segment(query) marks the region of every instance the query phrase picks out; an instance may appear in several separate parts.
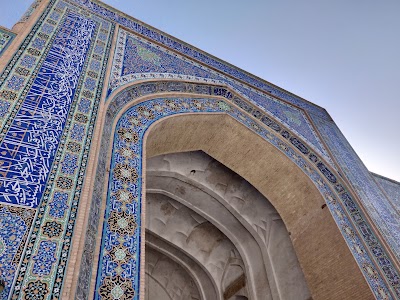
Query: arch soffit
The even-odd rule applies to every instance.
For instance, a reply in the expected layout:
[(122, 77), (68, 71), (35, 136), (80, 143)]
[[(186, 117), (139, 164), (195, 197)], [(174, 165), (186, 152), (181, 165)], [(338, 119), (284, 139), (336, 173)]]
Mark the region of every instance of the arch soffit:
[[(250, 288), (249, 293), (254, 294), (251, 298), (258, 299), (262, 294), (265, 298), (269, 292), (264, 290), (268, 281), (272, 295), (279, 295), (283, 286), (277, 286), (274, 270), (276, 258), (270, 257), (267, 238), (263, 233), (272, 230), (273, 221), (280, 218), (274, 208), (264, 209), (267, 200), (263, 197), (252, 187), (247, 183), (250, 188), (246, 191), (253, 190), (249, 197), (253, 198), (250, 205), (258, 212), (264, 210), (269, 215), (264, 218), (259, 214), (253, 219), (248, 216), (242, 216), (234, 205), (227, 198), (234, 195), (228, 193), (222, 195), (212, 189), (203, 178), (189, 178), (175, 171), (172, 167), (170, 171), (155, 171), (151, 166), (147, 173), (146, 193), (165, 195), (190, 208), (212, 223), (230, 239), (239, 251), (244, 263)], [(292, 275), (296, 277), (296, 281), (299, 285), (305, 279), (299, 266), (295, 264), (290, 267)], [(240, 180), (229, 187), (236, 191), (242, 188)], [(309, 294), (303, 288), (296, 291), (308, 298)], [(290, 277), (283, 277), (279, 280), (290, 282)], [(257, 226), (262, 227), (262, 231), (255, 231)], [(173, 231), (171, 237), (166, 237), (169, 241), (173, 240)], [(286, 296), (290, 295), (290, 292), (286, 291)], [(289, 235), (285, 229), (288, 240)], [(182, 156), (182, 152), (177, 156)], [(279, 275), (288, 275), (283, 273)]]
[[(299, 169), (292, 169), (293, 165), (275, 148), (271, 145), (263, 145), (257, 141), (232, 133), (244, 129), (233, 128), (242, 126), (228, 116), (196, 115), (170, 118), (156, 125), (153, 131), (149, 132), (147, 143), (147, 150), (150, 156), (168, 153), (190, 151), (201, 149), (208, 154), (243, 177), (256, 187), (275, 207), (280, 214), (290, 232), (295, 250), (314, 299), (335, 299), (335, 291), (346, 290), (349, 294), (355, 285), (364, 287), (362, 294), (352, 295), (351, 299), (369, 299), (371, 295), (349, 251), (328, 210), (320, 208), (323, 201), (321, 194)], [(189, 136), (196, 136), (195, 132), (189, 129), (192, 122), (200, 124), (199, 128), (206, 128), (207, 124), (215, 123), (207, 129), (210, 135), (216, 134), (209, 143), (214, 146), (205, 149), (201, 146), (206, 144), (207, 137), (187, 140), (183, 139), (177, 148), (169, 148), (168, 141), (177, 141), (183, 133), (171, 134), (178, 127), (185, 128)], [(346, 285), (342, 283), (335, 287), (330, 276), (336, 276), (347, 279)], [(259, 160), (245, 164), (237, 163), (247, 157), (259, 157)], [(224, 133), (226, 140), (234, 142), (231, 144), (217, 144), (224, 139)], [(239, 155), (234, 155), (225, 149), (233, 149)], [(251, 151), (246, 150), (249, 144), (255, 145)], [(342, 270), (334, 275), (331, 270)], [(216, 133), (224, 130), (223, 134)], [(288, 183), (292, 188), (287, 189)]]
[[(245, 101), (240, 101), (234, 104), (240, 107), (238, 115), (247, 117), (248, 119), (252, 119), (254, 126), (253, 130), (260, 134), (260, 127), (264, 126), (269, 129), (268, 133), (269, 137), (274, 136), (278, 141), (278, 145), (274, 145), (281, 149), (274, 148), (274, 151), (270, 150), (269, 153), (274, 152), (281, 156), (285, 156), (282, 152), (286, 154), (286, 156), (292, 156), (298, 158), (303, 157), (302, 162), (304, 165), (304, 157), (308, 157), (310, 163), (305, 163), (305, 165), (301, 166), (298, 161), (294, 163), (290, 161), (291, 167), (288, 168), (298, 176), (289, 175), (293, 178), (297, 178), (304, 177), (304, 173), (311, 177), (314, 183), (308, 178), (308, 184), (305, 185), (309, 187), (314, 184), (313, 189), (319, 184), (324, 186), (327, 185), (337, 189), (332, 193), (336, 194), (336, 197), (327, 197), (328, 205), (333, 212), (336, 208), (331, 206), (338, 203), (335, 199), (338, 195), (340, 193), (344, 194), (352, 200), (345, 189), (345, 185), (338, 182), (337, 176), (327, 168), (323, 160), (319, 158), (316, 154), (309, 150), (305, 143), (303, 142), (272, 118), (264, 115), (250, 104)], [(233, 95), (229, 90), (224, 87), (218, 86), (212, 86), (198, 83), (178, 82), (178, 84), (174, 83), (174, 90), (168, 90), (168, 84), (171, 81), (160, 81), (156, 82), (137, 83), (134, 87), (136, 89), (136, 93), (133, 89), (128, 90), (125, 99), (121, 99), (121, 97), (116, 96), (113, 100), (106, 104), (107, 110), (103, 125), (103, 144), (100, 148), (99, 162), (99, 166), (106, 170), (105, 165), (105, 156), (100, 154), (104, 152), (104, 144), (107, 144), (107, 150), (109, 150), (110, 145), (107, 141), (113, 132), (113, 126), (110, 125), (116, 120), (114, 118), (121, 115), (135, 104), (139, 103), (148, 99), (152, 99), (165, 93), (169, 96), (178, 96), (190, 94), (190, 97), (198, 97), (217, 98), (228, 102), (233, 99)], [(357, 238), (353, 243), (349, 242), (349, 236), (346, 237), (346, 233), (345, 228), (341, 227), (342, 233), (346, 240), (350, 245), (350, 247), (354, 246), (354, 243), (364, 248), (364, 246)], [(237, 172), (243, 177), (253, 184), (257, 188), (260, 183), (250, 174), (242, 174)], [(351, 234), (350, 238), (354, 238), (355, 233), (350, 222), (346, 225), (350, 228)], [(148, 151), (150, 155), (161, 154), (162, 152), (156, 150), (151, 151), (151, 145)], [(310, 173), (314, 173), (313, 175), (317, 174), (322, 183), (316, 182), (315, 178), (312, 178)], [(186, 151), (203, 149), (203, 150), (215, 158), (214, 156), (205, 149), (199, 147), (195, 149), (186, 149)], [(380, 277), (378, 284), (386, 293), (385, 284), (383, 285)], [(344, 209), (339, 207), (339, 213), (343, 213), (342, 217), (347, 214)], [(364, 271), (364, 274), (371, 286), (371, 278), (369, 278), (367, 272)], [(234, 167), (236, 164), (226, 164), (228, 161), (224, 164), (236, 171)], [(138, 96), (137, 90), (143, 88), (144, 93)], [(165, 89), (157, 89), (156, 84), (163, 85)], [(157, 124), (152, 124), (153, 128), (160, 128), (160, 122)], [(264, 123), (264, 125), (258, 125), (253, 119), (258, 119), (258, 122)], [(280, 212), (282, 216), (286, 215), (276, 206)], [(94, 190), (94, 196), (102, 196), (100, 195), (96, 195), (96, 187)], [(232, 120), (228, 121), (225, 121), (225, 125), (232, 122)], [(300, 168), (302, 168), (302, 175), (299, 174)], [(218, 112), (226, 114), (226, 111), (220, 111)], [(263, 193), (266, 193), (262, 189), (258, 189)], [(248, 114), (252, 114), (253, 116), (249, 118)], [(220, 119), (226, 120), (226, 116)], [(209, 119), (209, 115), (204, 118)], [(303, 190), (300, 186), (298, 190)], [(150, 131), (154, 133), (155, 129)], [(353, 200), (352, 202), (353, 206), (355, 205)], [(364, 254), (368, 256), (367, 251)], [(371, 266), (373, 270), (376, 267)], [(136, 100), (132, 100), (139, 96)], [(188, 123), (185, 119), (184, 123)], [(251, 130), (247, 129), (247, 133)], [(325, 177), (321, 176), (321, 172)], [(322, 199), (318, 195), (317, 198)], [(289, 229), (291, 227), (286, 224)], [(367, 261), (372, 262), (368, 258)], [(376, 286), (376, 282), (372, 286)], [(105, 150), (105, 153), (110, 152)], [(374, 291), (376, 295), (377, 290)], [(289, 140), (292, 144), (288, 143)], [(206, 124), (202, 122), (204, 126)], [(245, 124), (249, 127), (249, 124)], [(178, 129), (175, 126), (174, 129)], [(300, 167), (296, 167), (295, 164)], [(275, 176), (271, 176), (272, 179)], [(103, 190), (101, 188), (97, 190)], [(271, 198), (267, 196), (266, 192), (267, 198)]]
[(146, 230), (146, 247), (150, 247), (168, 257), (174, 261), (178, 264), (190, 274), (194, 280), (197, 287), (201, 295), (203, 300), (211, 299), (222, 300), (218, 292), (218, 288), (217, 284), (212, 276), (207, 269), (202, 266), (199, 261), (189, 255), (181, 249), (177, 247), (172, 243), (165, 240), (157, 234), (150, 231)]
[[(161, 183), (160, 189), (146, 191), (156, 195), (160, 194), (165, 196), (184, 205), (184, 207), (193, 211), (203, 217), (225, 235), (229, 242), (239, 253), (245, 265), (246, 270), (246, 274), (249, 280), (248, 284), (252, 287), (248, 292), (254, 296), (251, 298), (258, 299), (261, 297), (271, 298), (271, 290), (270, 292), (271, 279), (264, 264), (268, 262), (266, 257), (264, 257), (260, 245), (256, 240), (258, 236), (248, 232), (243, 223), (237, 221), (234, 216), (226, 215), (225, 221), (216, 219), (218, 215), (223, 215), (226, 209), (222, 207), (220, 202), (211, 195), (195, 186), (189, 184), (184, 187), (188, 189), (191, 187), (197, 189), (197, 195), (193, 197), (194, 191), (191, 192), (192, 196), (184, 195), (176, 195), (170, 190), (166, 181), (184, 183), (178, 179), (171, 177), (170, 178), (164, 177), (164, 184)], [(171, 229), (171, 232), (161, 235), (171, 242), (177, 242), (176, 246), (182, 247), (185, 251), (195, 259), (195, 251), (183, 243), (174, 240), (175, 229), (170, 224), (166, 224), (165, 230)], [(211, 250), (210, 254), (210, 259), (217, 258), (218, 252), (222, 249), (216, 249), (215, 256)], [(213, 276), (220, 279), (221, 274), (213, 272)], [(204, 260), (200, 259), (203, 264), (209, 263), (208, 258)], [(228, 222), (234, 228), (227, 228)], [(196, 231), (196, 226), (191, 233)], [(193, 201), (194, 197), (198, 199)]]

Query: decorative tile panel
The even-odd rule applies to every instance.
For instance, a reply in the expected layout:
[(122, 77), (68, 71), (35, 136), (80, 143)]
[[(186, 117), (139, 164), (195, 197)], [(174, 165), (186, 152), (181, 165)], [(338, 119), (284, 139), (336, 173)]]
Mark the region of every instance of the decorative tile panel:
[(0, 295), (0, 299), (5, 299), (9, 292), (16, 272), (18, 271), (18, 265), (24, 249), (30, 228), (34, 219), (35, 211), (30, 209), (11, 207), (0, 204), (0, 265), (1, 277), (6, 281), (5, 290)]
[[(374, 236), (357, 205), (341, 183), (339, 178), (304, 144), (289, 132), (271, 119), (267, 120), (265, 115), (261, 114), (258, 122), (233, 106), (235, 97), (222, 88), (208, 88), (210, 95), (224, 95), (228, 101), (205, 98), (156, 98), (136, 105), (128, 110), (119, 120), (115, 129), (106, 212), (97, 280), (95, 298), (117, 297), (119, 291), (121, 295), (125, 292), (138, 300), (140, 255), (140, 219), (143, 137), (148, 127), (162, 118), (172, 115), (188, 113), (227, 113), (271, 143), (296, 163), (315, 184), (323, 196), (348, 245), (372, 289), (377, 299), (392, 299), (389, 290), (395, 293), (400, 292), (395, 269), (375, 236)], [(125, 102), (133, 101), (132, 96), (150, 90), (164, 92), (168, 90), (168, 83), (147, 83), (125, 92), (126, 99), (117, 97), (116, 101), (121, 108)], [(374, 261), (378, 261), (379, 268), (393, 273), (385, 273), (391, 284), (389, 288), (374, 270)], [(362, 240), (367, 241), (367, 245), (381, 250), (375, 252), (376, 258), (370, 258)], [(124, 251), (124, 261), (119, 260), (113, 253)], [(128, 198), (123, 194), (129, 194), (133, 200), (129, 206), (124, 203)], [(182, 85), (183, 91), (196, 90), (186, 85)], [(177, 87), (172, 83), (171, 88)]]
[(54, 263), (57, 260), (56, 255), (57, 242), (45, 241), (41, 241), (39, 247), (37, 254), (37, 255), (33, 256), (34, 263), (32, 273), (39, 276), (48, 275), (50, 274), (52, 268)]
[[(20, 106), (0, 145), (0, 151), (2, 155), (2, 168), (3, 174), (0, 178), (0, 201), (35, 208), (39, 205), (51, 168), (77, 87), (78, 79), (81, 73), (94, 31), (95, 22), (70, 12), (65, 18), (41, 67), (29, 90), (25, 99)], [(7, 82), (6, 88), (18, 92), (25, 84), (25, 78), (14, 74)], [(32, 46), (41, 51), (45, 45), (44, 40), (39, 41), (35, 38)], [(83, 125), (74, 125), (83, 127), (76, 131), (81, 140), (84, 133)]]
[[(132, 31), (120, 30), (113, 60), (109, 92), (130, 82), (149, 79), (154, 81), (135, 85), (110, 98), (103, 139), (108, 136), (107, 143), (111, 141), (112, 119), (122, 106), (141, 96), (154, 95), (153, 99), (133, 107), (120, 118), (115, 133), (110, 185), (97, 281), (96, 297), (118, 299), (138, 297), (140, 266), (140, 210), (143, 134), (152, 123), (168, 116), (187, 113), (223, 113), (231, 116), (258, 134), (283, 152), (310, 177), (322, 194), (353, 255), (377, 299), (389, 299), (400, 298), (399, 274), (395, 267), (348, 190), (313, 127), (314, 122), (320, 132), (375, 221), (396, 254), (399, 239), (398, 216), (390, 208), (389, 203), (323, 109), (212, 57), (188, 45), (90, 0), (50, 0), (0, 77), (0, 271), (7, 283), (0, 299), (61, 299), (62, 288), (94, 129), (103, 88), (116, 22)], [(85, 249), (78, 281), (77, 298), (91, 298), (88, 292), (99, 219), (106, 162), (105, 155), (99, 154), (99, 167), (86, 236)], [(156, 93), (180, 92), (196, 94), (191, 98), (158, 98)], [(0, 32), (0, 55), (11, 41)], [(22, 21), (27, 19), (39, 5), (40, 0), (34, 3)], [(385, 185), (385, 193), (393, 195)], [(158, 77), (164, 81), (154, 82)]]
[(15, 38), (15, 34), (10, 31), (0, 27), (0, 56), (1, 56), (11, 43), (14, 38)]
[(118, 36), (118, 40), (111, 75), (109, 93), (119, 87), (128, 83), (147, 78), (171, 78), (195, 80), (202, 82), (211, 82), (221, 84), (225, 84), (256, 105), (290, 127), (295, 132), (310, 143), (320, 154), (334, 166), (334, 165), (307, 117), (302, 110), (271, 96), (245, 86), (234, 80), (218, 72), (184, 57), (165, 48), (154, 44), (127, 32), (121, 29)]
[[(114, 28), (113, 24), (78, 7), (64, 1), (51, 0), (29, 34), (0, 77), (0, 151), (2, 155), (0, 165), (0, 202), (21, 206), (21, 210), (31, 211), (25, 207), (32, 207), (32, 218), (37, 213), (36, 220), (27, 225), (24, 238), (28, 241), (24, 252), (20, 251), (14, 267), (12, 263), (0, 265), (1, 274), (10, 273), (5, 292), (0, 295), (0, 299), (42, 299), (59, 298), (64, 277), (87, 162), (93, 130), (97, 115)], [(102, 54), (97, 53), (100, 46), (103, 50)], [(9, 210), (14, 207), (7, 206)]]

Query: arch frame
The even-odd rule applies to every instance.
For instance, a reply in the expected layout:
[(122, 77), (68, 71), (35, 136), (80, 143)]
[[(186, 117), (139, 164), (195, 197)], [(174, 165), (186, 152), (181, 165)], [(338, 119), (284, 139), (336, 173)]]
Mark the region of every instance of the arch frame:
[[(232, 99), (234, 94), (233, 92), (222, 86), (215, 86), (210, 89), (210, 85), (188, 82), (178, 82), (184, 88), (181, 92), (177, 92), (176, 85), (174, 91), (169, 91), (161, 88), (156, 91), (148, 93), (144, 90), (150, 86), (156, 84), (167, 86), (169, 81), (159, 81), (157, 82), (141, 82), (133, 84), (130, 88), (122, 90), (124, 92), (115, 96), (112, 100), (107, 103), (107, 117), (113, 116), (114, 117), (117, 112), (120, 116), (123, 111), (130, 109), (134, 105), (138, 105), (144, 101), (164, 94), (164, 96), (170, 97), (174, 95), (176, 97), (184, 95), (191, 96), (189, 97), (207, 96), (222, 99), (218, 101), (224, 101)], [(232, 107), (239, 104), (237, 110), (241, 112), (242, 116), (249, 118), (255, 124), (260, 124), (254, 127), (258, 130), (264, 126), (270, 129), (277, 125), (281, 127), (278, 133), (273, 131), (268, 133), (279, 137), (281, 144), (276, 147), (281, 147), (280, 151), (291, 153), (299, 153), (299, 149), (304, 149), (303, 146), (307, 148), (306, 143), (303, 142), (293, 134), (277, 121), (275, 121), (272, 116), (265, 117), (269, 120), (267, 124), (261, 124), (260, 120), (255, 121), (256, 117), (249, 117), (248, 114), (256, 109), (250, 104), (243, 100), (241, 102), (233, 104), (231, 102)], [(365, 219), (361, 211), (358, 206), (352, 198), (346, 183), (338, 183), (339, 176), (325, 164), (323, 159), (319, 158), (316, 154), (311, 151), (307, 153), (309, 161), (316, 160), (313, 164), (322, 163), (324, 167), (319, 169), (312, 165), (314, 169), (321, 177), (331, 188), (336, 194), (338, 199), (345, 197), (347, 201), (354, 205), (358, 209), (358, 213), (369, 227), (373, 228)], [(367, 280), (371, 280), (371, 274), (375, 279), (378, 277), (382, 285), (382, 278), (380, 274), (379, 275), (381, 266), (376, 267), (376, 265), (371, 269), (373, 270), (378, 269), (378, 273), (368, 274), (369, 268), (367, 272), (361, 267), (363, 273)], [(383, 297), (384, 293), (389, 294), (389, 289), (383, 288), (383, 292), (377, 288), (377, 286), (368, 281), (372, 290), (377, 298)], [(209, 87), (208, 93), (193, 93), (195, 91), (189, 87), (191, 85), (198, 86)], [(300, 148), (293, 147), (293, 142), (288, 144), (286, 140), (290, 140), (290, 136), (297, 140), (295, 141), (300, 141)], [(367, 257), (372, 256), (369, 251), (368, 246), (366, 248), (361, 241), (360, 244), (363, 248)], [(135, 94), (141, 87), (145, 92), (139, 95)], [(327, 179), (331, 179), (335, 177), (335, 185)], [(343, 215), (348, 216), (346, 209), (343, 209)], [(359, 234), (359, 230), (351, 232), (350, 236), (354, 233)], [(125, 100), (121, 99), (121, 94), (125, 94)], [(285, 136), (282, 132), (289, 133), (289, 137)], [(373, 234), (374, 230), (370, 229), (369, 234)], [(351, 249), (353, 255), (357, 256), (353, 249)], [(341, 232), (346, 239), (345, 231)], [(369, 259), (373, 266), (373, 259)], [(140, 96), (134, 101), (135, 96)], [(252, 107), (250, 112), (247, 107)], [(328, 201), (328, 207), (331, 208)], [(381, 286), (385, 287), (385, 283)], [(277, 134), (280, 133), (281, 137)], [(105, 130), (111, 130), (109, 128)], [(334, 213), (332, 217), (335, 217)], [(350, 242), (347, 239), (346, 242)], [(173, 81), (176, 84), (177, 82)], [(104, 141), (104, 134), (103, 139)]]

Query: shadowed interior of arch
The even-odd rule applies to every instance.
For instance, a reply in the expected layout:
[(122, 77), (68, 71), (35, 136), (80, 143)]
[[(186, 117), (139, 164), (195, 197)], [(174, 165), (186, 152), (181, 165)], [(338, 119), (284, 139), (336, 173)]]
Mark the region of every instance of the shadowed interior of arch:
[(310, 294), (287, 231), (279, 215), (269, 201), (245, 180), (203, 152), (198, 151), (163, 155), (151, 158), (147, 160), (146, 219), (146, 300), (183, 299), (261, 299), (293, 299), (304, 300), (309, 299)]

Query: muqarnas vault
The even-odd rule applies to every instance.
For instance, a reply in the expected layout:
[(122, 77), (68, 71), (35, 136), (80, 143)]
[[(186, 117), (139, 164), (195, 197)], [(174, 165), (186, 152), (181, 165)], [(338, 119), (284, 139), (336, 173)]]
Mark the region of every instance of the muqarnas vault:
[(400, 253), (400, 184), (368, 171), (326, 111), (322, 108), (197, 49), (97, 1), (83, 0), (39, 0), (34, 3), (12, 30), (0, 29), (0, 227), (0, 274), (4, 287), (0, 295), (1, 299), (266, 299), (400, 299), (399, 263)]

